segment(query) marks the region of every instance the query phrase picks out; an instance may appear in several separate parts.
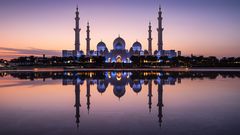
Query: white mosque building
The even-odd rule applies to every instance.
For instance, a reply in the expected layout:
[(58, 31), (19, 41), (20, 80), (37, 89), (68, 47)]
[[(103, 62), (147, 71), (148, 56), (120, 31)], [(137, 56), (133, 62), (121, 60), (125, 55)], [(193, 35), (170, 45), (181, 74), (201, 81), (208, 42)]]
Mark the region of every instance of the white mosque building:
[[(113, 49), (111, 50), (108, 49), (106, 44), (102, 41), (97, 44), (96, 49), (97, 50), (90, 50), (90, 40), (91, 42), (90, 35), (90, 27), (88, 22), (87, 27), (86, 49), (85, 55), (88, 57), (95, 56), (101, 56), (105, 57), (107, 63), (131, 63), (131, 59), (130, 61), (131, 56), (144, 56), (153, 55), (158, 57), (165, 56), (169, 57), (170, 58), (178, 56), (175, 50), (163, 50), (163, 37), (162, 16), (162, 12), (160, 7), (159, 9), (158, 16), (158, 42), (157, 47), (158, 45), (158, 50), (154, 51), (154, 54), (152, 51), (152, 28), (151, 23), (149, 23), (148, 38), (148, 50), (143, 50), (142, 45), (140, 42), (136, 41), (129, 50), (127, 49), (126, 48), (126, 44), (124, 39), (119, 36), (113, 42)], [(75, 50), (63, 50), (62, 52), (62, 56), (65, 57), (80, 57), (84, 55), (84, 52), (80, 50), (80, 34), (81, 28), (80, 30), (79, 23), (80, 20), (78, 8), (77, 6), (76, 12), (75, 25), (76, 25), (74, 29), (75, 33)], [(179, 54), (180, 56), (180, 51)]]

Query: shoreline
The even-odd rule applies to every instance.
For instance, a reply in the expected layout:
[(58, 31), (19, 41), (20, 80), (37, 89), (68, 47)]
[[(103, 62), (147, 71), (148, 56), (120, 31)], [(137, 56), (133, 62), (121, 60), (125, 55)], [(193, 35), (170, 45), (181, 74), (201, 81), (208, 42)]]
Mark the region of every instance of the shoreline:
[(116, 69), (112, 68), (73, 68), (55, 67), (44, 68), (38, 67), (25, 67), (27, 68), (9, 69), (0, 69), (0, 72), (51, 72), (55, 71), (57, 72), (70, 71), (89, 72), (94, 72), (109, 71), (111, 72), (116, 71), (118, 72), (123, 71), (121, 72), (127, 71), (125, 72), (140, 71), (151, 72), (151, 71), (155, 72), (159, 72), (164, 71), (169, 72), (173, 71), (174, 72), (240, 72), (240, 67), (220, 67), (208, 68), (210, 67), (202, 68), (114, 68)]

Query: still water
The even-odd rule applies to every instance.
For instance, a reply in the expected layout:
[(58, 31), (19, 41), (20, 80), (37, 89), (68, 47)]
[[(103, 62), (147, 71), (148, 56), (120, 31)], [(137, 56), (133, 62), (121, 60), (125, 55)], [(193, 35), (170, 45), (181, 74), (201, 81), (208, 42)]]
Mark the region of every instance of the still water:
[(0, 72), (0, 135), (103, 135), (155, 135), (159, 134), (166, 135), (240, 135), (240, 72), (66, 72), (50, 72)]

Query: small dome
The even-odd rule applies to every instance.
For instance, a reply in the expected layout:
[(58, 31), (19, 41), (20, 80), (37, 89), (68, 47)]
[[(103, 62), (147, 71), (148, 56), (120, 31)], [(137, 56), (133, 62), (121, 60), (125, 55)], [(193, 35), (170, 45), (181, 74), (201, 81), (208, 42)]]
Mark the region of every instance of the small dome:
[(136, 41), (132, 46), (133, 51), (141, 51), (142, 50), (142, 46), (140, 42)]
[(148, 85), (149, 84), (151, 80), (144, 80), (144, 85)]
[(97, 47), (106, 47), (106, 44), (105, 43), (101, 41), (101, 43), (100, 41), (97, 45)]
[(105, 51), (107, 48), (105, 43), (101, 41), (101, 43), (100, 41), (97, 45), (97, 51)]
[(97, 89), (99, 93), (104, 93), (106, 90), (106, 86), (103, 84), (99, 84), (101, 85), (97, 85)]
[(148, 50), (144, 50), (144, 54), (147, 55), (149, 54)]
[(108, 86), (108, 84), (103, 81), (99, 81), (97, 84), (97, 88), (98, 92), (103, 93), (105, 92)]
[(125, 41), (120, 37), (118, 37), (118, 38), (114, 40), (113, 44), (113, 48), (116, 50), (125, 50)]
[(89, 54), (93, 55), (95, 51), (94, 50), (90, 50)]
[(140, 81), (139, 80), (135, 80), (131, 83), (130, 84), (131, 89), (132, 88), (135, 93), (139, 93), (142, 89), (142, 86)]
[(154, 84), (157, 85), (161, 85), (163, 80), (160, 78), (156, 78), (158, 79), (154, 80)]
[(132, 88), (135, 93), (139, 93), (142, 89), (142, 88), (141, 84), (133, 84), (133, 87)]

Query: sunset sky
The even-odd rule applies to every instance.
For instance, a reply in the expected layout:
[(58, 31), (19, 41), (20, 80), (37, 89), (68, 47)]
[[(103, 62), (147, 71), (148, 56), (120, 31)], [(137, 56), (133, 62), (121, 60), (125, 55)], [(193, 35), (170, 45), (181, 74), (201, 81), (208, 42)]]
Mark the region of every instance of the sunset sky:
[(96, 50), (96, 44), (102, 40), (106, 43), (109, 49), (112, 49), (113, 40), (120, 34), (125, 40), (127, 44), (125, 48), (129, 49), (136, 40), (140, 41), (143, 45), (143, 49), (147, 49), (148, 27), (149, 20), (153, 25), (153, 49), (157, 50), (157, 21), (159, 4), (161, 3), (163, 12), (164, 42), (164, 49), (170, 49), (181, 50), (184, 56), (190, 54), (211, 56), (214, 55), (219, 57), (226, 56), (240, 56), (240, 0), (147, 0), (58, 0), (0, 0), (0, 58), (11, 58), (23, 55), (38, 55), (42, 54), (53, 55), (61, 55), (61, 50), (66, 49), (74, 49), (74, 21), (76, 6), (78, 2), (80, 12), (81, 42), (81, 49), (85, 51), (86, 41), (86, 25), (88, 20), (90, 22), (91, 38), (91, 50)]

